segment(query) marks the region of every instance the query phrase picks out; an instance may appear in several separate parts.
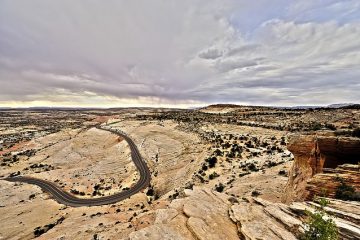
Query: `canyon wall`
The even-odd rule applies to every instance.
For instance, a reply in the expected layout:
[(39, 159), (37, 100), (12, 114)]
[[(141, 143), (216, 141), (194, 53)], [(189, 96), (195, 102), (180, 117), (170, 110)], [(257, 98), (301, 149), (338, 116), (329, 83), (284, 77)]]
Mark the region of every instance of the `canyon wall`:
[[(288, 149), (294, 154), (294, 163), (290, 172), (288, 181), (283, 199), (284, 202), (301, 201), (305, 199), (309, 199), (313, 194), (307, 186), (310, 179), (315, 175), (329, 169), (335, 169), (337, 166), (345, 164), (358, 164), (360, 161), (360, 138), (325, 136), (302, 135), (295, 135), (289, 138)], [(353, 179), (358, 179), (359, 174), (353, 171), (354, 176), (350, 177), (343, 174), (345, 182), (349, 180), (350, 185)], [(334, 185), (335, 177), (333, 181), (328, 180), (323, 182), (321, 188), (327, 190), (326, 184), (330, 184)]]

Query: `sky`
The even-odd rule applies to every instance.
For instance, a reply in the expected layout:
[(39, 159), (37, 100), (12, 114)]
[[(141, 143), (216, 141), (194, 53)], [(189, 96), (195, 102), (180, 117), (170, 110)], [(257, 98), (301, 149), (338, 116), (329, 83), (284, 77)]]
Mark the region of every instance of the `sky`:
[(251, 105), (293, 106), (298, 105), (324, 105), (338, 103), (360, 103), (360, 0), (354, 0), (270, 0), (130, 0), (76, 0), (49, 1), (45, 0), (0, 0), (0, 107), (62, 106), (69, 107), (127, 107), (131, 106), (174, 107), (194, 107), (217, 103), (229, 103)]

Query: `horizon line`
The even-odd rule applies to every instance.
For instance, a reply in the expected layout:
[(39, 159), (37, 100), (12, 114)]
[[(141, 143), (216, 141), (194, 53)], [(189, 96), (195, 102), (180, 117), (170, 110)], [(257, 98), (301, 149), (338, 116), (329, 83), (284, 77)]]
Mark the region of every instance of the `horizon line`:
[(360, 105), (360, 103), (341, 103), (318, 105), (316, 104), (312, 105), (308, 104), (300, 105), (291, 105), (287, 106), (281, 105), (256, 105), (246, 104), (224, 103), (212, 103), (214, 104), (209, 104), (201, 106), (194, 106), (184, 107), (178, 106), (180, 107), (172, 106), (139, 106), (113, 107), (91, 106), (87, 107), (75, 106), (33, 106), (25, 107), (27, 106), (22, 107), (0, 106), (0, 110), (5, 110), (28, 109), (70, 109), (68, 110), (75, 109), (86, 110), (86, 109), (90, 110), (94, 110), (101, 109), (99, 110), (121, 109), (141, 108), (156, 109), (196, 109), (203, 108), (211, 106), (217, 106), (215, 105), (222, 106), (220, 105), (226, 106), (224, 105), (243, 107), (257, 107), (280, 108), (322, 108), (341, 107), (345, 106)]

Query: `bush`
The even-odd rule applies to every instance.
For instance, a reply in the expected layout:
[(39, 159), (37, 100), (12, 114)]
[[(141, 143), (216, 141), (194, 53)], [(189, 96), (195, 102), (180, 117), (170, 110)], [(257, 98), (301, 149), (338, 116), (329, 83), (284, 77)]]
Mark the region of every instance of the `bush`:
[(347, 201), (348, 200), (359, 200), (356, 193), (355, 188), (351, 186), (346, 184), (342, 178), (338, 177), (335, 179), (340, 182), (340, 185), (337, 186), (335, 194), (335, 198)]
[(357, 129), (353, 130), (352, 135), (353, 137), (357, 137), (360, 138), (360, 128), (355, 128)]
[(202, 166), (202, 170), (205, 171), (209, 168), (204, 164)]
[(217, 158), (213, 156), (214, 157), (211, 157), (207, 159), (206, 158), (206, 162), (208, 162), (210, 168), (216, 167), (215, 166), (217, 162)]
[(221, 182), (219, 185), (215, 185), (215, 190), (218, 192), (223, 192), (223, 191), (225, 187)]
[(248, 170), (253, 171), (254, 172), (259, 171), (259, 170), (255, 164), (254, 163), (250, 163), (248, 166)]
[(256, 197), (262, 194), (260, 193), (262, 192), (260, 192), (256, 190), (255, 190), (251, 192), (251, 196)]
[(223, 152), (219, 149), (217, 149), (214, 151), (214, 155), (217, 156), (223, 156)]
[(306, 212), (309, 216), (308, 222), (306, 223), (305, 228), (305, 232), (301, 237), (300, 235), (300, 239), (305, 240), (334, 240), (338, 239), (338, 231), (336, 225), (333, 220), (332, 218), (325, 213), (324, 208), (328, 203), (328, 201), (323, 198), (320, 198), (319, 201), (320, 206), (314, 213), (310, 212)]
[(328, 129), (335, 131), (336, 130), (336, 126), (332, 124), (327, 124), (329, 123), (325, 124), (325, 127)]
[(315, 122), (316, 123), (313, 123), (309, 126), (310, 130), (316, 131), (321, 129), (322, 127), (323, 126), (319, 123)]
[(215, 177), (220, 177), (218, 176), (220, 175), (215, 172), (213, 172), (213, 173), (209, 175), (209, 179), (211, 180), (217, 178)]
[(151, 188), (150, 187), (146, 193), (147, 196), (154, 196), (154, 192), (155, 193), (153, 189)]
[(39, 227), (38, 227), (34, 229), (34, 236), (36, 237), (38, 237), (46, 232), (45, 231), (43, 228)]

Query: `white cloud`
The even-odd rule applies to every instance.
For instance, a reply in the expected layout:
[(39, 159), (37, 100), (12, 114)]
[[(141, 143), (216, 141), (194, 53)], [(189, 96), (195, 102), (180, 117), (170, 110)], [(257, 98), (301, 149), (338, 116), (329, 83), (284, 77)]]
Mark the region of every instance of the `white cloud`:
[[(268, 101), (289, 104), (287, 96), (292, 96), (290, 101), (301, 104), (303, 102), (323, 103), (337, 101), (359, 101), (358, 91), (360, 93), (359, 82), (360, 71), (358, 67), (360, 63), (360, 42), (355, 39), (360, 39), (360, 24), (352, 23), (340, 25), (335, 22), (317, 23), (304, 23), (300, 24), (278, 20), (272, 20), (263, 24), (257, 29), (253, 40), (246, 43), (243, 48), (233, 47), (236, 43), (232, 43), (217, 51), (222, 51), (231, 53), (216, 60), (219, 66), (225, 62), (218, 75), (207, 84), (201, 87), (203, 92), (207, 92), (216, 89), (221, 92), (225, 99), (229, 100), (238, 99), (243, 102), (249, 102), (248, 94), (252, 92), (257, 96), (256, 102), (264, 104)], [(246, 97), (235, 93), (241, 93), (245, 88), (247, 93)], [(326, 96), (330, 91), (339, 93), (330, 97)], [(250, 45), (251, 51), (239, 51), (238, 49), (248, 49)], [(275, 95), (268, 94), (270, 93), (280, 93)], [(227, 71), (241, 69), (241, 71)], [(305, 96), (310, 97), (310, 99), (304, 99)], [(259, 96), (256, 94), (260, 88)], [(347, 93), (342, 95), (341, 91)], [(290, 92), (298, 92), (295, 94)]]
[[(275, 7), (252, 4), (247, 1), (224, 0), (168, 1), (161, 0), (151, 1), (69, 1), (50, 2), (43, 0), (26, 1), (16, 0), (2, 0), (0, 6), (0, 106), (12, 102), (22, 103), (38, 101), (57, 104), (66, 103), (71, 99), (82, 104), (90, 98), (86, 92), (105, 99), (121, 99), (120, 103), (148, 100), (149, 104), (158, 101), (164, 101), (168, 104), (216, 102), (231, 102), (265, 104), (287, 104), (349, 102), (359, 102), (360, 52), (360, 23), (354, 17), (359, 8), (358, 1), (277, 1), (283, 3), (283, 13), (276, 14), (280, 4)], [(234, 19), (245, 19), (238, 16), (252, 16), (243, 23), (249, 26), (245, 31)], [(335, 93), (330, 97), (326, 96), (330, 92)], [(272, 16), (265, 20), (262, 16)]]

